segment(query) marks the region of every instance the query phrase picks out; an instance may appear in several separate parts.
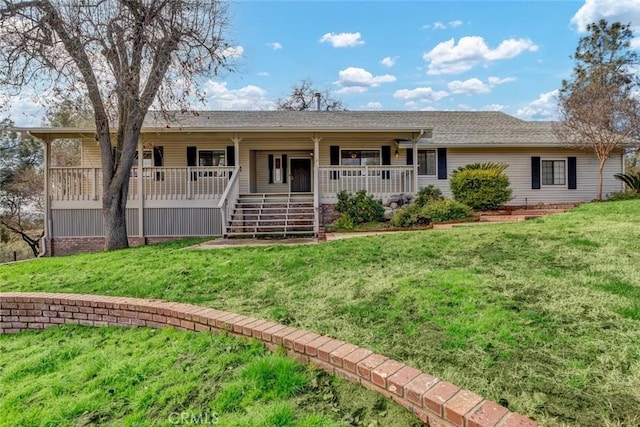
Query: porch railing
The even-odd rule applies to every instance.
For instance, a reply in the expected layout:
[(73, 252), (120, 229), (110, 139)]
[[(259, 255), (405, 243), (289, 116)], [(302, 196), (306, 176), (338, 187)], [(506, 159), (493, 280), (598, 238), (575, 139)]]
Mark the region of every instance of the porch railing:
[[(184, 167), (180, 168), (158, 167), (147, 167), (142, 169), (142, 176), (139, 175), (137, 166), (131, 170), (128, 199), (133, 200), (138, 199), (138, 178), (143, 180), (143, 193), (146, 200), (180, 200), (203, 199), (218, 199), (226, 189), (233, 167)], [(101, 168), (90, 168), (77, 167), (73, 168), (50, 168), (50, 195), (52, 201), (94, 201), (101, 200), (103, 193)]]
[(241, 168), (239, 166), (234, 169), (227, 187), (221, 197), (218, 207), (221, 211), (222, 223), (222, 228), (221, 233), (224, 237), (226, 234), (227, 227), (235, 209), (240, 192), (239, 177)]
[(319, 186), (322, 199), (333, 199), (341, 191), (352, 193), (363, 190), (377, 198), (389, 197), (393, 194), (414, 192), (413, 166), (396, 166), (387, 165), (383, 166), (320, 166), (319, 171)]

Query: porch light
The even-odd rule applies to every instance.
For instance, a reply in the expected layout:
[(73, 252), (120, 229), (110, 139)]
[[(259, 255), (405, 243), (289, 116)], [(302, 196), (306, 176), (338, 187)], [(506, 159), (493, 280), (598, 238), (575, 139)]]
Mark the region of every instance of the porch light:
[(399, 158), (399, 149), (397, 148), (396, 147), (395, 152), (394, 154), (395, 158)]

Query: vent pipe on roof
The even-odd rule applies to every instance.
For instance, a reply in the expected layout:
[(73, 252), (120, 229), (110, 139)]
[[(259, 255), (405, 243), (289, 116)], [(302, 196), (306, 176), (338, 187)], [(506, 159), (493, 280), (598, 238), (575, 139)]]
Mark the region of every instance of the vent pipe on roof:
[(321, 109), (321, 93), (317, 92), (314, 95), (316, 103), (316, 111), (320, 111)]

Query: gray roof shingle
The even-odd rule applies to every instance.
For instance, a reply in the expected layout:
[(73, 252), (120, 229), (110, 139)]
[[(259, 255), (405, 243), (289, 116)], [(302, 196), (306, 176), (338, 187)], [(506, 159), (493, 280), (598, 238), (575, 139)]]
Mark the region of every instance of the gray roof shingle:
[(348, 111), (340, 112), (306, 111), (198, 111), (192, 112), (163, 114), (149, 111), (144, 123), (144, 128), (210, 129), (220, 131), (248, 130), (255, 131), (265, 130), (302, 131), (333, 131), (355, 130), (368, 131), (432, 129), (432, 138), (421, 142), (443, 146), (502, 145), (520, 146), (555, 145), (560, 144), (552, 130), (552, 122), (525, 121), (501, 112), (422, 111)]

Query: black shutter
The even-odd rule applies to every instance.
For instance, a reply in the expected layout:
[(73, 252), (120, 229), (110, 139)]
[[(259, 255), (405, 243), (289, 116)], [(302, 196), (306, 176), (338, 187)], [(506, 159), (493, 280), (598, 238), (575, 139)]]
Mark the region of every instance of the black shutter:
[(163, 146), (154, 146), (153, 149), (153, 153), (154, 167), (162, 167), (163, 165)]
[(282, 156), (282, 181), (283, 183), (287, 183), (287, 156), (288, 155), (284, 154)]
[[(330, 165), (335, 166), (341, 165), (340, 164), (340, 150), (339, 146), (330, 146)], [(334, 170), (331, 174), (331, 179), (339, 179), (339, 175), (338, 171)]]
[(413, 153), (413, 147), (406, 149), (406, 165), (412, 165), (414, 164)]
[(235, 166), (235, 147), (233, 146), (227, 146), (226, 149), (226, 165), (229, 166)]
[(568, 157), (568, 189), (577, 189), (577, 158), (575, 157)]
[[(154, 146), (153, 149), (153, 159), (154, 167), (162, 167), (163, 165), (163, 146)], [(155, 175), (155, 179), (158, 181), (163, 181), (164, 179), (164, 172), (162, 171), (156, 171)]]
[(269, 184), (273, 184), (274, 180), (273, 179), (273, 171), (274, 155), (269, 153), (268, 158), (269, 178)]
[[(382, 165), (390, 165), (391, 163), (391, 146), (385, 145), (384, 144), (381, 148)], [(390, 171), (388, 170), (384, 170), (386, 171), (382, 171), (382, 179), (390, 179)]]
[(532, 189), (541, 189), (541, 162), (540, 157), (535, 156), (531, 158), (531, 175)]
[(447, 148), (437, 148), (437, 161), (438, 165), (437, 169), (437, 178), (440, 180), (447, 179)]
[[(197, 165), (197, 147), (193, 146), (187, 146), (186, 148), (187, 166), (192, 167), (198, 166)], [(197, 181), (197, 172), (193, 171), (195, 172), (191, 172), (191, 177), (189, 178), (193, 181)]]

